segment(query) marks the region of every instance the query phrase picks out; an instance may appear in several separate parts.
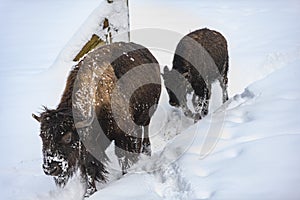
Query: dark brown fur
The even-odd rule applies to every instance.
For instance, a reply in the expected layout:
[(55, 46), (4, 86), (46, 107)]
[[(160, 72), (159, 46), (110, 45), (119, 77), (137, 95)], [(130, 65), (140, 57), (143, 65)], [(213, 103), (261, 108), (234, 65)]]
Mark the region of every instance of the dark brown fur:
[[(200, 29), (190, 33), (180, 40), (179, 44), (177, 46), (173, 61), (173, 67), (170, 72), (167, 67), (165, 67), (163, 76), (165, 80), (165, 84), (170, 98), (169, 103), (174, 106), (180, 106), (184, 109), (186, 114), (192, 112), (187, 108), (186, 101), (186, 94), (190, 92), (190, 88), (194, 91), (193, 104), (196, 111), (193, 115), (196, 119), (200, 119), (208, 114), (208, 108), (211, 91), (211, 85), (215, 80), (219, 80), (223, 93), (223, 103), (228, 99), (227, 88), (228, 80), (227, 76), (228, 70), (228, 58), (227, 41), (219, 32), (205, 28), (204, 29)], [(190, 84), (191, 88), (183, 87), (185, 88), (178, 89), (183, 91), (177, 91), (177, 96), (170, 88), (173, 83), (174, 85), (174, 73), (175, 71), (182, 75), (187, 81)], [(212, 60), (207, 59), (207, 53), (211, 56)], [(185, 97), (180, 97), (185, 93)], [(181, 87), (179, 84), (177, 88)]]
[[(43, 142), (44, 165), (43, 166), (46, 174), (54, 176), (56, 183), (63, 187), (78, 167), (87, 183), (87, 191), (86, 195), (88, 196), (96, 191), (95, 181), (101, 181), (105, 183), (107, 171), (105, 167), (108, 161), (105, 150), (113, 140), (115, 143), (115, 153), (119, 159), (123, 174), (131, 164), (137, 161), (138, 154), (143, 153), (150, 155), (151, 151), (148, 133), (148, 126), (161, 92), (159, 67), (158, 63), (151, 53), (145, 47), (132, 43), (116, 43), (101, 47), (88, 54), (70, 73), (60, 102), (56, 109), (52, 110), (46, 108), (40, 117), (33, 115), (41, 124), (41, 135)], [(96, 94), (92, 97), (95, 103), (92, 105), (88, 102), (82, 103), (88, 108), (92, 107), (96, 114), (96, 118), (92, 124), (99, 123), (102, 131), (95, 129), (89, 130), (85, 128), (75, 129), (75, 114), (79, 110), (74, 111), (74, 95), (80, 90), (85, 90), (80, 86), (85, 83), (90, 83), (91, 77), (83, 70), (92, 71), (98, 70), (103, 72), (96, 85)], [(126, 100), (124, 96), (124, 90), (130, 89), (131, 83), (127, 83), (126, 88), (121, 89), (115, 97), (114, 111), (112, 108), (112, 93), (118, 83), (121, 88), (123, 84), (118, 82), (126, 73), (143, 64), (149, 64), (148, 68), (150, 73), (135, 72), (132, 82), (137, 83), (142, 83), (142, 80), (146, 78), (153, 80), (153, 83), (142, 85), (130, 96), (129, 105), (129, 111), (123, 111)], [(137, 125), (132, 127), (128, 124), (130, 132), (119, 128), (120, 123), (127, 126), (128, 121), (125, 120), (117, 121), (112, 113), (117, 111), (125, 119), (128, 115)], [(92, 147), (96, 149), (96, 156), (92, 148), (83, 144), (92, 144)], [(83, 142), (83, 138), (88, 138)], [(86, 89), (92, 88), (92, 85)]]

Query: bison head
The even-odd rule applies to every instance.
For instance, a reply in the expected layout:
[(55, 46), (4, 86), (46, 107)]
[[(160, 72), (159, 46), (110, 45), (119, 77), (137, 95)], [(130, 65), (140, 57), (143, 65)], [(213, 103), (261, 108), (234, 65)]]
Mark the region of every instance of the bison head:
[(43, 163), (42, 167), (46, 175), (50, 175), (54, 177), (56, 184), (60, 186), (64, 186), (68, 180), (72, 175), (75, 171), (79, 163), (80, 149), (80, 140), (73, 121), (72, 112), (68, 112), (67, 110), (50, 110), (45, 107), (45, 110), (40, 116), (32, 115), (41, 125), (40, 130), (40, 136), (42, 140), (43, 146)]

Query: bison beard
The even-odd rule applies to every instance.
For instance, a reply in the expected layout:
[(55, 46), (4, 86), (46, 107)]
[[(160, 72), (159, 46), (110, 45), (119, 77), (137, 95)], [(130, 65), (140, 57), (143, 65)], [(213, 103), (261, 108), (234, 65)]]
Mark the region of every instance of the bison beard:
[[(173, 67), (171, 71), (165, 66), (163, 76), (169, 97), (169, 103), (173, 106), (181, 107), (186, 115), (192, 117), (196, 121), (208, 114), (209, 101), (211, 94), (211, 85), (215, 80), (219, 80), (223, 93), (223, 103), (228, 99), (227, 88), (228, 80), (227, 76), (228, 70), (228, 58), (227, 41), (219, 32), (205, 28), (204, 29), (200, 29), (190, 33), (182, 38), (177, 46), (173, 61)], [(187, 105), (187, 94), (193, 94), (192, 101), (194, 111), (190, 110)]]
[[(45, 109), (40, 116), (32, 115), (36, 120), (40, 122), (41, 126), (41, 136), (43, 144), (43, 151), (44, 161), (43, 168), (46, 174), (53, 176), (57, 185), (63, 187), (68, 181), (71, 176), (79, 169), (83, 178), (87, 185), (85, 196), (89, 196), (96, 191), (96, 181), (105, 182), (107, 179), (107, 173), (106, 166), (109, 160), (105, 153), (106, 148), (114, 141), (115, 143), (115, 153), (119, 160), (123, 173), (126, 173), (127, 168), (132, 164), (136, 162), (140, 153), (151, 154), (150, 142), (148, 134), (149, 123), (159, 99), (161, 91), (159, 66), (156, 60), (149, 50), (142, 46), (132, 43), (123, 43), (121, 42), (101, 47), (91, 52), (73, 68), (68, 77), (65, 89), (60, 102), (56, 109)], [(126, 125), (127, 121), (114, 118), (112, 106), (112, 92), (123, 75), (132, 70), (144, 64), (148, 67), (150, 73), (144, 73), (138, 72), (133, 81), (137, 83), (147, 77), (154, 81), (151, 84), (143, 85), (134, 91), (129, 100), (129, 107), (128, 111), (122, 111), (126, 102), (122, 94), (116, 96), (116, 108), (124, 119), (130, 118), (136, 125), (128, 132), (120, 127), (120, 123)], [(80, 119), (91, 109), (95, 115), (89, 122), (83, 120), (78, 123), (78, 119)], [(93, 78), (97, 74), (101, 74), (96, 84)], [(80, 104), (74, 101), (74, 94), (77, 98), (79, 93)], [(94, 128), (96, 124), (100, 125), (101, 130)], [(85, 73), (85, 70), (93, 73)], [(93, 93), (93, 96), (86, 95)]]

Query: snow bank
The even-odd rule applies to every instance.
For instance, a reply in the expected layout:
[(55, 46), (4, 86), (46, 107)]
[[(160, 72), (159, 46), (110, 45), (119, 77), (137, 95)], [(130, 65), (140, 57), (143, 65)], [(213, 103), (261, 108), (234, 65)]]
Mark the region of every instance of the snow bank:
[[(235, 96), (225, 111), (224, 128), (215, 149), (204, 159), (198, 159), (201, 148), (201, 131), (192, 146), (179, 161), (184, 177), (189, 180), (196, 199), (297, 199), (300, 195), (297, 189), (300, 185), (300, 175), (294, 171), (299, 169), (300, 165), (298, 153), (300, 149), (298, 143), (300, 139), (300, 128), (297, 116), (300, 111), (298, 105), (300, 97), (296, 91), (300, 91), (300, 87), (296, 75), (300, 72), (299, 67), (300, 62), (298, 61), (277, 71), (269, 76), (265, 79), (249, 86), (245, 92), (240, 95)], [(205, 120), (198, 124), (205, 123)]]

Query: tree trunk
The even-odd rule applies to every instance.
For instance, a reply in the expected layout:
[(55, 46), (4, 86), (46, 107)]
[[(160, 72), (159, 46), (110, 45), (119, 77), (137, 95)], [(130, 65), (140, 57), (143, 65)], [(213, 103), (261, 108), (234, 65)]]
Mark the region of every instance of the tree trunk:
[[(97, 31), (92, 35), (90, 40), (86, 43), (72, 61), (79, 61), (82, 57), (93, 49), (100, 46), (118, 41), (130, 42), (129, 21), (129, 13), (128, 0), (106, 0), (103, 5), (99, 11), (101, 16), (99, 19), (99, 27)], [(101, 13), (108, 13), (105, 15), (101, 15)]]

